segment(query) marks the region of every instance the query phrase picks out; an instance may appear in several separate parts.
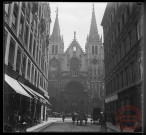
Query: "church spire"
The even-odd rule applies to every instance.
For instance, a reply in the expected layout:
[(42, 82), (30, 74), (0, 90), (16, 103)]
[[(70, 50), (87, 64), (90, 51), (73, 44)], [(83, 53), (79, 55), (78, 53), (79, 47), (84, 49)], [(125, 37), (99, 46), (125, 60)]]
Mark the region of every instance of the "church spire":
[(58, 8), (57, 6), (56, 13), (56, 17), (54, 26), (52, 34), (52, 36), (59, 37), (60, 38), (61, 37), (60, 34), (60, 29), (58, 15)]
[(94, 2), (93, 4), (93, 13), (94, 11)]
[(96, 21), (95, 12), (94, 8), (94, 4), (93, 2), (92, 15), (92, 16), (90, 28), (89, 36), (90, 40), (92, 38), (97, 38), (98, 36), (98, 31)]

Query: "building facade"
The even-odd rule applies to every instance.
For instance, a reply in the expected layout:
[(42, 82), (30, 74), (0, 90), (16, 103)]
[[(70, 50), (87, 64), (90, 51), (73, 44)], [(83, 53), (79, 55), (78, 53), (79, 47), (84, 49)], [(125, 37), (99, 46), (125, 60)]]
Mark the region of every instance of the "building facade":
[(111, 115), (117, 113), (118, 109), (126, 105), (133, 105), (137, 107), (142, 111), (142, 93), (143, 71), (143, 17), (143, 6), (135, 2), (131, 3), (127, 2), (112, 2), (108, 3), (105, 11), (101, 25), (103, 26), (104, 38), (104, 51), (105, 57), (104, 61), (105, 71), (105, 87), (106, 91), (105, 96), (105, 111), (107, 114), (109, 122), (111, 120)]
[(71, 43), (65, 52), (64, 51), (64, 44), (63, 37), (64, 36), (60, 35), (60, 30), (58, 14), (58, 8), (56, 13), (56, 17), (52, 34), (50, 37), (49, 56), (49, 86), (48, 90), (50, 97), (50, 101), (54, 106), (54, 111), (62, 112), (63, 111), (67, 113), (80, 111), (85, 111), (83, 112), (89, 113), (92, 106), (89, 104), (96, 104), (93, 106), (98, 106), (102, 107), (100, 105), (102, 98), (102, 88), (104, 71), (103, 70), (103, 52), (102, 39), (103, 38), (99, 37), (96, 21), (95, 15), (94, 6), (93, 7), (92, 16), (89, 36), (88, 36), (86, 45), (85, 46), (85, 53), (79, 44), (76, 37), (76, 32), (74, 32), (74, 37)]
[[(39, 121), (46, 120), (46, 114), (48, 103), (49, 105), (48, 98), (49, 100), (48, 91), (48, 77), (49, 57), (48, 48), (49, 44), (50, 26), (51, 21), (50, 14), (50, 7), (48, 3), (44, 2), (11, 2), (4, 5), (4, 43), (3, 47), (4, 57), (4, 113), (4, 122), (9, 124), (13, 126), (15, 122), (14, 121), (15, 118), (14, 113), (21, 116), (25, 114), (31, 118), (31, 120), (35, 120)], [(11, 84), (15, 81), (15, 86)]]

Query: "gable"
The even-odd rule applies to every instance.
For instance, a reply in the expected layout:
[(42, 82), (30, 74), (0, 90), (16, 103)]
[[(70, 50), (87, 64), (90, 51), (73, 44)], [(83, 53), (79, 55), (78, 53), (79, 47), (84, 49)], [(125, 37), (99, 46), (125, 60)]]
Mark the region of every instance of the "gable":
[(85, 55), (85, 54), (78, 42), (77, 43), (76, 39), (74, 39), (65, 52), (65, 56), (67, 53), (74, 52), (74, 51), (76, 47), (76, 51), (81, 54), (84, 55)]

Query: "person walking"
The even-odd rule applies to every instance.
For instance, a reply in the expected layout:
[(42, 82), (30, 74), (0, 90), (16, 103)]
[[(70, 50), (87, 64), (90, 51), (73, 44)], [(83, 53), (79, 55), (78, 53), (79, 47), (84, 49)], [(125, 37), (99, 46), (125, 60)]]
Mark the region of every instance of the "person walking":
[(72, 116), (73, 125), (74, 125), (75, 119), (75, 115), (73, 111)]
[(102, 132), (107, 132), (107, 127), (106, 120), (103, 114), (102, 114), (100, 119), (101, 131)]
[(63, 123), (65, 119), (65, 114), (63, 112), (62, 117)]

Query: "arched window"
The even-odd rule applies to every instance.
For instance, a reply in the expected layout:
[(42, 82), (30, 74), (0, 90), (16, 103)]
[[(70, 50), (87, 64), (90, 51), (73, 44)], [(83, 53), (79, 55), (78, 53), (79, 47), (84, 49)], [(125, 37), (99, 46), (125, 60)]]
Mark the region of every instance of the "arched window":
[(54, 45), (52, 45), (52, 54), (54, 54)]
[(97, 46), (95, 46), (95, 52), (97, 55), (98, 50), (97, 52)]
[(57, 54), (58, 48), (58, 46), (56, 44), (55, 50), (55, 54)]
[(73, 49), (74, 52), (76, 52), (76, 46), (74, 46)]
[(72, 73), (72, 75), (77, 75), (78, 69), (79, 69), (79, 65), (80, 63), (78, 58), (76, 57), (72, 57), (70, 61), (70, 69)]
[(94, 54), (94, 46), (92, 46), (92, 54)]

